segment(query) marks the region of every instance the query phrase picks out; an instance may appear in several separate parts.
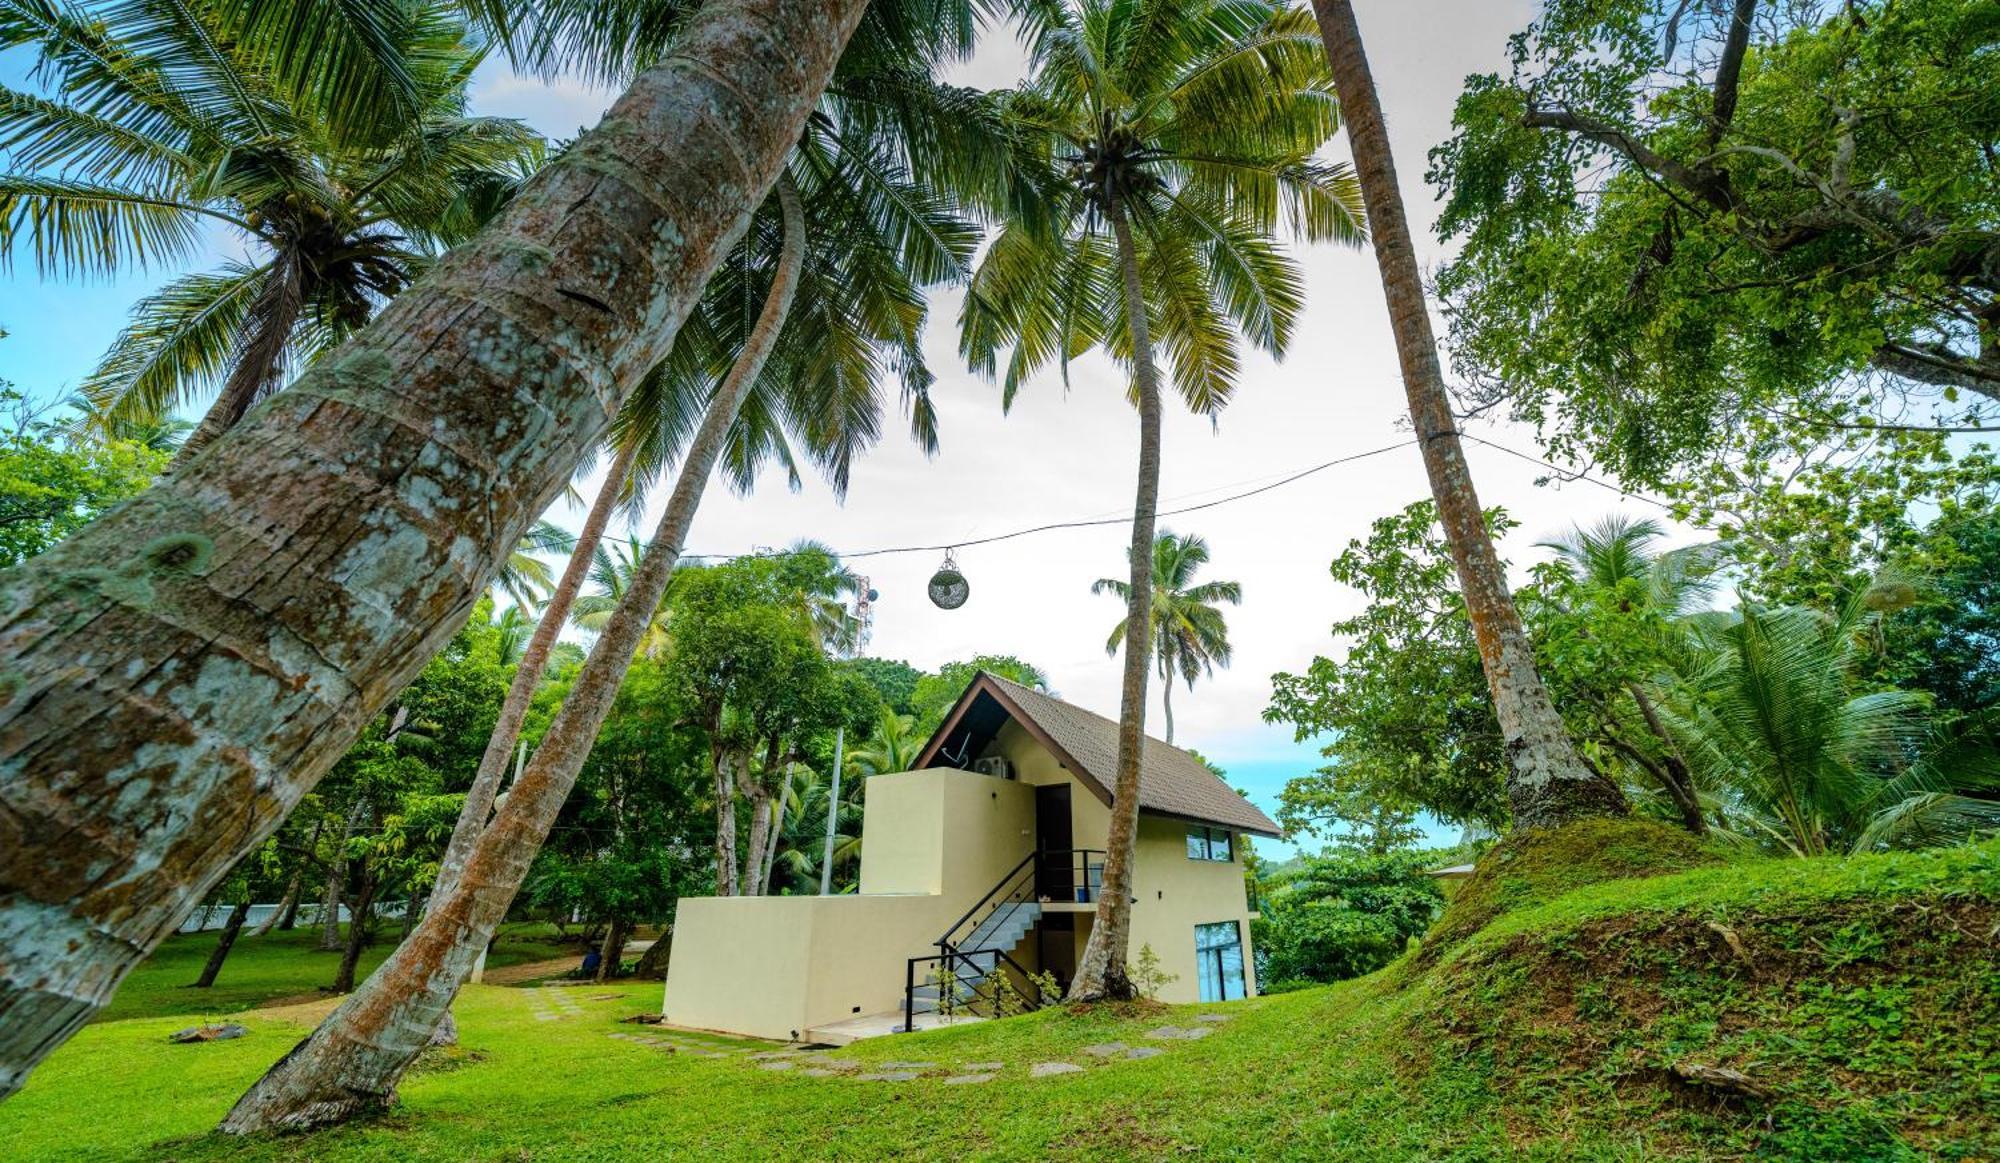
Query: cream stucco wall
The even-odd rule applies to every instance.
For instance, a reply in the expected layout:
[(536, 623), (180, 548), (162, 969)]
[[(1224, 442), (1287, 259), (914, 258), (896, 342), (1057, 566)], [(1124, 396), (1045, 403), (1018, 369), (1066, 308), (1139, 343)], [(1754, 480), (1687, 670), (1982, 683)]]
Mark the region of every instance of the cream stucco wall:
[[(1232, 863), (1189, 860), (1186, 854), (1186, 822), (1141, 813), (1136, 848), (1131, 948), (1134, 957), (1142, 945), (1151, 944), (1164, 971), (1180, 978), (1161, 989), (1161, 1001), (1195, 1003), (1199, 988), (1195, 973), (1194, 925), (1225, 921), (1238, 921), (1244, 949), (1247, 992), (1255, 994), (1247, 895), (1243, 880), (1246, 836), (1235, 835)], [(1110, 808), (1018, 723), (1009, 720), (982, 754), (1006, 756), (1020, 782), (1032, 786), (1067, 782), (1074, 785), (1071, 800), (1073, 846), (1085, 849), (1104, 849), (1109, 834)], [(1077, 916), (1074, 959), (1079, 961), (1090, 926), (1087, 913)]]
[(871, 777), (866, 795), (861, 893), (847, 896), (684, 898), (678, 904), (666, 992), (665, 1016), (671, 1024), (783, 1039), (860, 1014), (884, 1013), (901, 1006), (908, 958), (930, 954), (943, 931), (1033, 849), (1034, 792), (1021, 784), (946, 768)]

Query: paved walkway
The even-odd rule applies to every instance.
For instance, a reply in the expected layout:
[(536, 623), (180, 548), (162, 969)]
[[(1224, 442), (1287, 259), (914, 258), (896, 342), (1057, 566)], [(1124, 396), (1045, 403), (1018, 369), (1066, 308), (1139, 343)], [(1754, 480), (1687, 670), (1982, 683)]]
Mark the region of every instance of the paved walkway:
[[(614, 1032), (607, 1036), (679, 1056), (718, 1059), (736, 1059), (763, 1072), (823, 1079), (835, 1078), (857, 1083), (901, 1083), (929, 1077), (948, 1085), (981, 1085), (1006, 1077), (1028, 1080), (1074, 1075), (1124, 1062), (1149, 1059), (1169, 1053), (1173, 1043), (1201, 1040), (1213, 1034), (1217, 1025), (1230, 1021), (1232, 1015), (1209, 1013), (1197, 1015), (1195, 1025), (1184, 1027), (1164, 1026), (1143, 1033), (1144, 1045), (1111, 1042), (1082, 1047), (1074, 1056), (1081, 1061), (1051, 1060), (1028, 1063), (1023, 1070), (1011, 1072), (1003, 1060), (946, 1064), (934, 1061), (896, 1060), (867, 1064), (839, 1056), (837, 1051), (789, 1047), (773, 1050), (756, 1050), (754, 1044), (734, 1049), (726, 1043), (699, 1040), (658, 1027), (648, 1033)], [(562, 1015), (537, 1013), (538, 1020), (556, 1020)]]

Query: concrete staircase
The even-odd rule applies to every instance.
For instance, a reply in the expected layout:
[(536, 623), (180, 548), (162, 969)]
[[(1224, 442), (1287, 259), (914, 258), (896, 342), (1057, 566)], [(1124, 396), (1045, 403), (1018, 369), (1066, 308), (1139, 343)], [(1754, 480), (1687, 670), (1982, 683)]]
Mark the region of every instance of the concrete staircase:
[(958, 947), (959, 957), (953, 961), (954, 971), (950, 982), (930, 981), (917, 985), (912, 991), (912, 1014), (939, 1013), (943, 988), (948, 985), (953, 989), (956, 1003), (963, 1004), (978, 995), (1001, 964), (1001, 955), (1010, 951), (1037, 926), (1043, 913), (1038, 901), (1005, 902), (987, 916)]

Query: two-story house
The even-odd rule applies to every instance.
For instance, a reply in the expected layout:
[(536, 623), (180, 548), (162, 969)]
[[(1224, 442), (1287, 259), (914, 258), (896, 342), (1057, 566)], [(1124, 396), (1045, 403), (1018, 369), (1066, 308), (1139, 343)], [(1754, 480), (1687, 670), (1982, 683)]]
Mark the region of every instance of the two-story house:
[[(1093, 926), (1113, 796), (1117, 723), (1016, 683), (981, 673), (961, 696), (910, 771), (872, 776), (866, 786), (860, 891), (836, 896), (685, 898), (679, 904), (665, 998), (666, 1019), (676, 1025), (773, 1038), (840, 1042), (860, 1034), (936, 1024), (940, 1014), (992, 1014), (1003, 1002), (1034, 1004), (1037, 978), (1045, 974), (1066, 987)], [(1158, 990), (1165, 1002), (1232, 1000), (1255, 992), (1243, 863), (1249, 836), (1277, 837), (1277, 826), (1189, 753), (1148, 737), (1143, 758), (1133, 891), (1131, 951), (1150, 946), (1171, 981)]]

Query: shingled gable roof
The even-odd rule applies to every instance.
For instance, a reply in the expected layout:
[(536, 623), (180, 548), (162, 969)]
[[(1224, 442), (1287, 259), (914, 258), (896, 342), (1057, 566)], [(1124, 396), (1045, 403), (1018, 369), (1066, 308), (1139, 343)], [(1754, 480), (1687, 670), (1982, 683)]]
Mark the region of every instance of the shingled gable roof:
[[(1107, 805), (1113, 800), (1118, 742), (1118, 723), (997, 675), (981, 671), (963, 693), (917, 759), (916, 768), (947, 765), (940, 753), (982, 692), (1054, 754), (1062, 764)], [(1140, 777), (1140, 809), (1145, 812), (1223, 826), (1256, 835), (1279, 838), (1279, 827), (1264, 813), (1225, 784), (1205, 764), (1187, 752), (1150, 736), (1146, 738)]]

